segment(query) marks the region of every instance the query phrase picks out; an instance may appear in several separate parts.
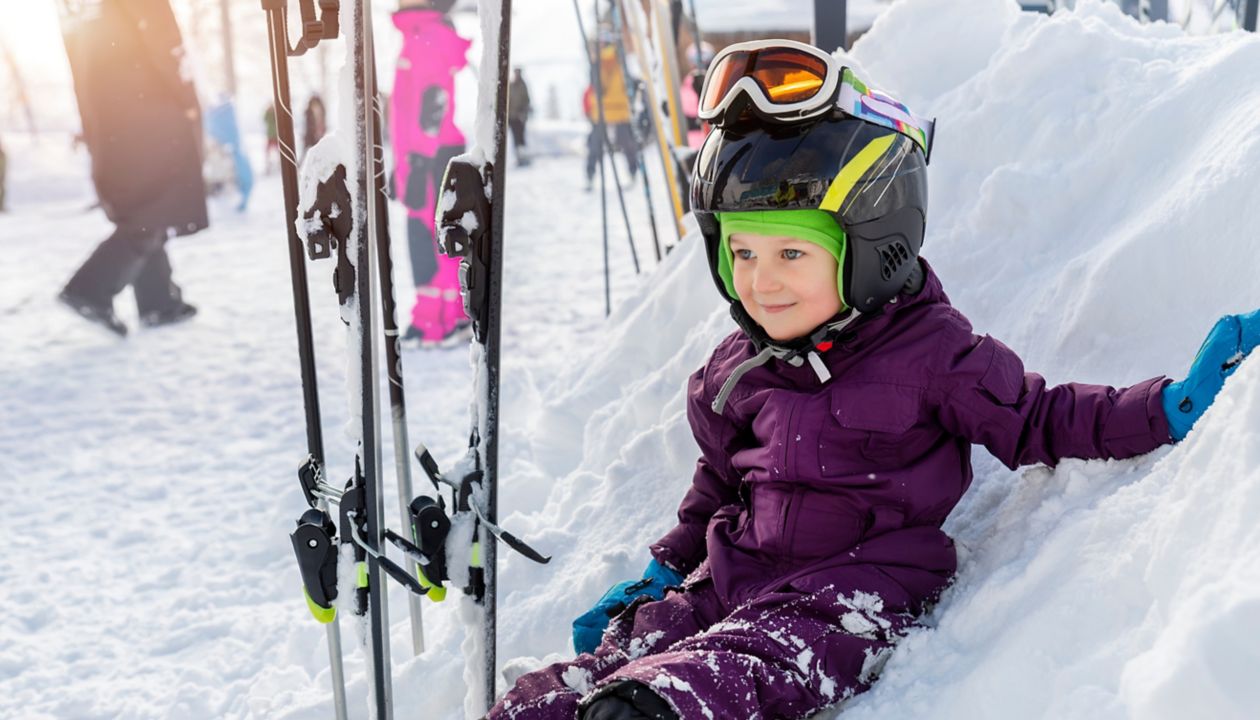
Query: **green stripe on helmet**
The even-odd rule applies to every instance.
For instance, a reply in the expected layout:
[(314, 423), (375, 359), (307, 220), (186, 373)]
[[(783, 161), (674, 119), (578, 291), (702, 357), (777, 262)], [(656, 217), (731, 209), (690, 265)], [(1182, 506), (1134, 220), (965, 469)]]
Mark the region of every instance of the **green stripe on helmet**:
[(819, 209), (838, 213), (853, 189), (870, 168), (874, 166), (892, 147), (898, 135), (890, 134), (871, 141), (851, 160), (843, 168), (830, 185)]

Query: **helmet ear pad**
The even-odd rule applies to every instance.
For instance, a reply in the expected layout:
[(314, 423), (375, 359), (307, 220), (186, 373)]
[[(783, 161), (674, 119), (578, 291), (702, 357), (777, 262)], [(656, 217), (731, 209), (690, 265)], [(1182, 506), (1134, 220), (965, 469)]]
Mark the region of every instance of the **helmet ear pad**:
[(881, 217), (866, 222), (847, 225), (846, 232), (848, 245), (845, 258), (843, 303), (863, 313), (875, 312), (902, 291), (914, 271), (924, 235), (925, 219), (921, 210), (913, 207), (901, 207)]
[(720, 225), (715, 213), (699, 210), (693, 212), (705, 244), (705, 250), (712, 279), (721, 296), (727, 299), (731, 316), (739, 328), (761, 348), (772, 340), (748, 313), (739, 299), (730, 297), (727, 292), (725, 283), (721, 277), (714, 259), (720, 251), (721, 237)]
[(715, 213), (695, 209), (694, 215), (704, 241), (706, 256), (709, 260), (708, 264), (712, 278), (721, 295), (727, 297), (726, 287), (719, 273), (716, 260), (720, 247), (721, 232), (719, 223)]

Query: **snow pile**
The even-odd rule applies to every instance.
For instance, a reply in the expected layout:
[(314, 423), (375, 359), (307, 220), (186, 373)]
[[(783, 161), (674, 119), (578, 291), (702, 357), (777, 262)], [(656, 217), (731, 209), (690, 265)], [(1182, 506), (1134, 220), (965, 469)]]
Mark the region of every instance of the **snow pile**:
[[(1249, 197), (1260, 183), (1260, 90), (1249, 80), (1260, 59), (1260, 40), (1242, 33), (1191, 38), (1169, 25), (1140, 26), (1106, 3), (1090, 2), (1050, 18), (1021, 12), (1004, 0), (914, 0), (896, 4), (852, 50), (852, 60), (872, 81), (939, 119), (926, 256), (933, 260), (957, 306), (1053, 382), (1076, 380), (1126, 385), (1156, 374), (1181, 375), (1218, 314), (1260, 307), (1253, 235), (1260, 213)], [(1259, 372), (1252, 360), (1227, 387), (1218, 408), (1182, 446), (1128, 462), (1066, 462), (1059, 468), (1008, 472), (979, 449), (976, 486), (949, 522), (962, 547), (961, 577), (923, 630), (894, 655), (877, 690), (849, 705), (856, 717), (1087, 716), (1185, 716), (1188, 702), (1218, 716), (1239, 716), (1255, 695), (1246, 673), (1258, 652), (1242, 639), (1260, 630), (1260, 547), (1250, 522), (1260, 501), (1260, 440), (1254, 430)], [(693, 238), (618, 316), (597, 351), (556, 383), (547, 406), (533, 419), (535, 460), (557, 478), (542, 512), (513, 521), (546, 547), (567, 549), (545, 570), (509, 557), (506, 566), (501, 657), (568, 652), (567, 624), (613, 582), (637, 575), (647, 559), (645, 545), (670, 526), (697, 454), (683, 416), (683, 384), (719, 339), (731, 330)], [(566, 453), (581, 433), (581, 457)]]
[(1241, 370), (1186, 444), (1129, 462), (1065, 462), (1055, 471), (1039, 468), (1005, 478), (998, 472), (981, 478), (967, 508), (951, 521), (965, 550), (959, 580), (929, 621), (935, 627), (914, 634), (896, 651), (875, 688), (842, 717), (883, 718), (892, 716), (977, 717), (1250, 717), (1258, 699), (1250, 671), (1260, 662), (1260, 650), (1250, 641), (1260, 629), (1260, 532), (1254, 523), (1260, 497), (1260, 364), (1252, 360)]

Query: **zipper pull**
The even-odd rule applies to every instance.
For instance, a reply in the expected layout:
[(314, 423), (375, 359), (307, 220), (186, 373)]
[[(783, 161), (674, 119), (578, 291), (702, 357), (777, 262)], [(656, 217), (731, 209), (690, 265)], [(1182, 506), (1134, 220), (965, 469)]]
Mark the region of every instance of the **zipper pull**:
[(811, 350), (807, 355), (808, 362), (821, 383), (825, 384), (831, 379), (832, 375), (818, 354)]

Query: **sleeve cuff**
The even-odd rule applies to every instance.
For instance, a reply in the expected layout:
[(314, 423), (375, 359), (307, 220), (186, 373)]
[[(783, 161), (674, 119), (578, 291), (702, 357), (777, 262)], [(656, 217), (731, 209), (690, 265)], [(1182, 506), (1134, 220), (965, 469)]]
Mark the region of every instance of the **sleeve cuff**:
[(697, 532), (695, 528), (681, 523), (649, 547), (652, 556), (663, 565), (685, 576), (697, 567), (705, 555), (705, 540), (703, 531)]
[(1172, 381), (1160, 375), (1119, 391), (1115, 404), (1108, 418), (1103, 439), (1108, 456), (1115, 458), (1127, 458), (1147, 453), (1163, 445), (1171, 443), (1172, 439), (1162, 402), (1162, 392), (1164, 387)]

